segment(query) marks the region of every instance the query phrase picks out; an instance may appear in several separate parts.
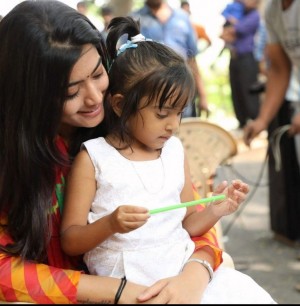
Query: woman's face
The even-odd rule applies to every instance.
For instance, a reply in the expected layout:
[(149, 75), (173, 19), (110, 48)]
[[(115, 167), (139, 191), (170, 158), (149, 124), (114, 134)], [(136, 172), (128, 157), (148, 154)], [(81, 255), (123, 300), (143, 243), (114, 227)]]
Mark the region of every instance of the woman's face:
[(60, 131), (62, 135), (73, 129), (75, 127), (94, 127), (100, 123), (104, 119), (103, 99), (109, 83), (107, 72), (102, 64), (101, 59), (96, 48), (93, 45), (89, 44), (84, 46), (82, 53), (80, 57), (74, 66), (71, 72), (68, 88), (68, 95), (64, 107)]

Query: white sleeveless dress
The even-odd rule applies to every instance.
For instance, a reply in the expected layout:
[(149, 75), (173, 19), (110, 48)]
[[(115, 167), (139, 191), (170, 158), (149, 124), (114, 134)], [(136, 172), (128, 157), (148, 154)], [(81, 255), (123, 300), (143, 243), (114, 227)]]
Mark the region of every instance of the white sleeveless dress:
[[(91, 223), (115, 210), (119, 205), (134, 205), (143, 206), (151, 209), (180, 203), (180, 193), (184, 184), (184, 155), (182, 146), (178, 138), (172, 137), (164, 146), (160, 158), (150, 161), (131, 161), (125, 158), (114, 148), (107, 143), (103, 137), (85, 142), (84, 145), (87, 150), (96, 169), (97, 192), (88, 217), (88, 222)], [(177, 275), (185, 261), (191, 256), (195, 247), (187, 232), (181, 225), (186, 212), (186, 207), (168, 212), (152, 215), (145, 225), (129, 233), (123, 234), (115, 234), (93, 250), (86, 254), (84, 258), (90, 273), (106, 276), (121, 277), (126, 276), (128, 280), (144, 285), (148, 285), (162, 278)]]
[[(165, 144), (162, 150), (160, 158), (150, 161), (131, 161), (125, 158), (114, 148), (107, 143), (103, 137), (86, 141), (83, 145), (89, 154), (95, 168), (95, 177), (97, 184), (97, 191), (88, 216), (88, 222), (91, 223), (112, 212), (120, 205), (135, 205), (142, 206), (152, 209), (180, 203), (180, 193), (184, 184), (184, 149), (178, 137), (171, 137)], [(195, 246), (188, 233), (181, 225), (186, 212), (186, 207), (174, 210), (152, 215), (145, 225), (129, 233), (123, 234), (115, 234), (89, 252), (85, 254), (84, 259), (91, 274), (121, 278), (125, 275), (128, 280), (135, 283), (148, 286), (161, 279), (177, 275), (187, 260), (193, 253)], [(233, 269), (220, 267), (215, 273), (214, 279), (208, 286), (200, 303), (238, 303), (261, 304), (275, 303), (269, 294), (248, 276)]]

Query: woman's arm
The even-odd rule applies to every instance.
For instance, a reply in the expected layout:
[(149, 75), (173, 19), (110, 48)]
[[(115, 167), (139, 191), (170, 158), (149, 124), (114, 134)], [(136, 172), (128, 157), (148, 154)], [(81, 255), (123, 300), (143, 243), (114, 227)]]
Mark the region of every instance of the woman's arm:
[[(121, 283), (121, 279), (114, 278), (110, 277), (101, 277), (93, 275), (81, 275), (80, 281), (78, 287), (78, 291), (77, 298), (79, 303), (107, 304), (114, 304), (115, 297)], [(137, 285), (127, 281), (119, 299), (118, 304), (135, 304), (138, 302), (137, 297), (140, 294), (145, 290), (146, 286)]]
[[(0, 301), (13, 302), (22, 302), (40, 304), (61, 304), (84, 303), (113, 303), (121, 280), (114, 278), (86, 275), (79, 271), (68, 269), (62, 269), (47, 265), (24, 260), (18, 256), (12, 256), (0, 251)], [(146, 287), (127, 282), (119, 301), (120, 304), (125, 303), (132, 304), (137, 302), (136, 298)], [(0, 226), (0, 244), (4, 246), (12, 241), (9, 236), (5, 232), (3, 226)], [(5, 219), (3, 216), (0, 220), (1, 225), (5, 225)]]
[(76, 303), (77, 285), (78, 285), (81, 273), (79, 271), (65, 270), (56, 268), (42, 264), (38, 264), (29, 261), (25, 261), (19, 257), (11, 256), (0, 252), (0, 272), (1, 276), (0, 281), (0, 300), (10, 302), (22, 302), (42, 304), (65, 304)]
[[(30, 261), (24, 260), (19, 256), (13, 256), (0, 251), (0, 301), (15, 302), (22, 302), (43, 304), (56, 303), (76, 303), (77, 286), (80, 278), (81, 272), (77, 271), (59, 269), (43, 264), (39, 264)], [(4, 246), (12, 242), (12, 240), (5, 230), (6, 217), (0, 215), (0, 245)]]
[[(10, 256), (0, 253), (0, 301), (15, 302), (23, 302), (39, 304), (62, 304), (85, 303), (111, 304), (114, 303), (115, 296), (120, 284), (120, 279), (81, 274), (81, 272), (73, 270), (66, 270), (22, 260), (20, 257), (16, 257)], [(127, 282), (120, 299), (119, 303), (126, 303), (132, 304), (137, 302), (136, 298), (146, 287)]]

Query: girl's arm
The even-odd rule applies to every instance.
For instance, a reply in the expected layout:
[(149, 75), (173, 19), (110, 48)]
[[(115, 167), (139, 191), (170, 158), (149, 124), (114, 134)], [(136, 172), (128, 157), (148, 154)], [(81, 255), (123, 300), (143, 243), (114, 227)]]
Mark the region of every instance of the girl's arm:
[[(209, 256), (208, 260), (211, 264), (214, 270), (216, 270), (223, 261), (222, 256), (222, 251), (219, 246), (216, 229), (215, 227), (211, 227), (205, 234), (197, 236), (191, 236), (191, 237), (195, 244), (195, 249), (194, 254), (197, 254), (199, 252), (204, 252), (205, 256)], [(193, 187), (194, 199), (196, 200), (200, 198), (200, 196), (195, 187)], [(199, 205), (197, 208), (198, 211), (205, 209), (205, 205)]]
[[(187, 208), (187, 212), (185, 217), (183, 221), (183, 227), (189, 232), (190, 236), (200, 236), (204, 234), (210, 230), (214, 226), (218, 219), (209, 213), (207, 213), (207, 209), (204, 210), (205, 206), (192, 206)], [(186, 155), (185, 156), (184, 163), (185, 179), (185, 183), (183, 189), (181, 193), (181, 202), (188, 202), (194, 200), (195, 196), (193, 186), (191, 179), (190, 169)]]
[(120, 205), (116, 210), (92, 223), (87, 224), (88, 215), (96, 193), (96, 183), (94, 166), (86, 150), (82, 150), (76, 157), (67, 180), (67, 184), (61, 229), (61, 244), (65, 253), (72, 256), (79, 255), (89, 251), (115, 233), (125, 233), (133, 230), (143, 225), (150, 216), (147, 209), (143, 207), (128, 205)]
[[(222, 251), (219, 247), (216, 230), (213, 226), (213, 224), (201, 235), (196, 235), (190, 234), (191, 237), (195, 244), (195, 253), (201, 250), (211, 258), (212, 268), (217, 269), (222, 262)], [(181, 194), (181, 202), (187, 202), (201, 198), (199, 194), (192, 182), (191, 179), (190, 169), (186, 155), (185, 156), (184, 162), (185, 180), (185, 184)], [(189, 207), (187, 211), (186, 218), (191, 214), (198, 212), (200, 212), (205, 209), (205, 204), (196, 206)]]
[(102, 241), (106, 239), (113, 234), (113, 232), (109, 222), (109, 217), (107, 216), (96, 222), (87, 225), (88, 214), (89, 212), (96, 193), (96, 187), (95, 172), (93, 164), (87, 152), (83, 149), (76, 157), (74, 161), (67, 180), (64, 205), (63, 216), (61, 226), (61, 245), (65, 253), (72, 256), (82, 254), (93, 248)]

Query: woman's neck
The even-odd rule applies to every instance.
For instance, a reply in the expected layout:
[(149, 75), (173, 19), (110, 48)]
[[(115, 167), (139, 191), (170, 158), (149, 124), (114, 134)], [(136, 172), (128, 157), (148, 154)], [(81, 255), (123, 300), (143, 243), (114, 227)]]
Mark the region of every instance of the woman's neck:
[(77, 129), (76, 127), (71, 126), (67, 124), (61, 123), (58, 134), (62, 137), (67, 144), (70, 142), (74, 134)]

